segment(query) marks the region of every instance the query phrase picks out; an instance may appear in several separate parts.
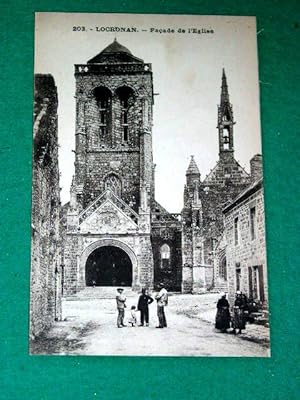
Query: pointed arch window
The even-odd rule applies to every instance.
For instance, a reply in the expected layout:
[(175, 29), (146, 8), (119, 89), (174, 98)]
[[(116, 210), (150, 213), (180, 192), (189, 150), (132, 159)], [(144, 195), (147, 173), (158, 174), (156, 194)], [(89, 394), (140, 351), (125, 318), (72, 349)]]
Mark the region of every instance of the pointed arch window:
[(104, 183), (105, 185), (105, 190), (109, 189), (115, 194), (119, 197), (121, 197), (122, 188), (122, 184), (120, 179), (117, 175), (113, 174), (111, 174), (107, 176)]
[(104, 138), (108, 133), (110, 131), (111, 121), (111, 94), (110, 90), (104, 87), (98, 87), (94, 90), (94, 94), (96, 99), (98, 111), (99, 129), (100, 139)]
[(134, 94), (132, 89), (128, 87), (125, 86), (123, 87), (118, 88), (116, 92), (118, 96), (120, 101), (121, 113), (121, 119), (122, 141), (126, 143), (127, 142), (129, 141), (130, 135), (130, 106), (132, 105), (134, 97)]
[(224, 150), (229, 150), (230, 148), (230, 140), (229, 133), (230, 135), (228, 127), (225, 127), (223, 131), (223, 136)]
[(161, 257), (161, 268), (164, 269), (168, 269), (170, 266), (170, 246), (166, 243), (162, 245), (160, 249)]

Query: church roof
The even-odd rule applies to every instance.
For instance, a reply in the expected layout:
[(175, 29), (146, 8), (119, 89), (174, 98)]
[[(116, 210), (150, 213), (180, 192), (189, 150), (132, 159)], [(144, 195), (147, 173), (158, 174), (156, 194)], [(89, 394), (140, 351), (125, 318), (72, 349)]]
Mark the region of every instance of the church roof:
[(96, 56), (90, 59), (87, 63), (105, 63), (110, 62), (108, 63), (130, 62), (135, 62), (142, 63), (144, 61), (134, 56), (129, 49), (122, 45), (115, 39), (111, 44), (110, 44)]
[(226, 177), (226, 173), (224, 172), (224, 168), (230, 168), (230, 172), (228, 174), (228, 179), (232, 180), (240, 184), (244, 184), (249, 182), (250, 176), (240, 164), (234, 159), (229, 163), (225, 163), (220, 159), (215, 166), (205, 178), (202, 183), (207, 185), (212, 184), (218, 184), (223, 181)]
[(186, 172), (186, 175), (195, 174), (199, 174), (200, 176), (200, 173), (197, 165), (194, 159), (194, 156), (191, 156), (191, 158), (189, 166)]

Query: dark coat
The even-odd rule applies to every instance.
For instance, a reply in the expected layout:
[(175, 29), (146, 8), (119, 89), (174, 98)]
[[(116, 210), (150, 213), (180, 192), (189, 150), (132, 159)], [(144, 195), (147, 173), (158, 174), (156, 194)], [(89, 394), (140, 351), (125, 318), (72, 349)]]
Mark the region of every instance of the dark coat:
[(230, 320), (229, 303), (226, 298), (222, 298), (218, 300), (217, 307), (216, 321), (215, 325), (216, 329), (224, 330), (229, 328), (230, 326)]
[(154, 301), (153, 298), (148, 295), (144, 294), (143, 294), (139, 297), (137, 309), (139, 310), (143, 310), (148, 309), (148, 305), (152, 303)]

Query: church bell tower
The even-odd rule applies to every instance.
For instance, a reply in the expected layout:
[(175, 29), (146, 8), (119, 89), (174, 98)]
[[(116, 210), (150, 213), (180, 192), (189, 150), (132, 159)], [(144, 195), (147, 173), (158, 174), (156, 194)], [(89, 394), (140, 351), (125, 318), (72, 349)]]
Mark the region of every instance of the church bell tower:
[(233, 132), (233, 126), (235, 123), (233, 117), (233, 113), (232, 106), (229, 99), (229, 95), (226, 75), (223, 67), (222, 76), (221, 95), (220, 104), (218, 107), (218, 123), (217, 127), (219, 134), (219, 155), (221, 159), (230, 159), (234, 157)]
[(115, 41), (85, 64), (75, 65), (76, 93), (76, 148), (75, 171), (75, 188), (78, 202), (83, 210), (103, 192), (109, 188), (138, 213), (140, 206), (144, 208), (150, 201), (150, 196), (152, 189), (152, 146), (151, 129), (153, 97), (153, 90), (151, 65), (132, 55), (128, 49)]
[(136, 57), (115, 39), (111, 44), (84, 64), (75, 64), (76, 93), (75, 172), (71, 186), (70, 201), (67, 217), (67, 238), (65, 248), (66, 277), (68, 292), (75, 292), (91, 285), (102, 286), (130, 286), (135, 289), (153, 286), (153, 254), (151, 244), (151, 200), (154, 195), (152, 144), (152, 123), (153, 87), (151, 65)]

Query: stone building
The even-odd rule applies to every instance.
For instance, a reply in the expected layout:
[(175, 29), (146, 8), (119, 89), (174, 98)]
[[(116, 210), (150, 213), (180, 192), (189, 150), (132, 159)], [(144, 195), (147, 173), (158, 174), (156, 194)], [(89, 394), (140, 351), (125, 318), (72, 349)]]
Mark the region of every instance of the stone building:
[(153, 287), (157, 281), (163, 280), (173, 289), (180, 288), (181, 278), (181, 240), (179, 215), (170, 214), (156, 202), (154, 194), (154, 167), (152, 155), (152, 111), (154, 100), (151, 64), (147, 63), (133, 55), (130, 51), (115, 41), (85, 64), (75, 65), (76, 95), (76, 126), (75, 173), (71, 187), (70, 200), (67, 209), (64, 248), (64, 283), (67, 293), (73, 293), (88, 286), (130, 286), (134, 289), (145, 287)]
[[(225, 228), (227, 269), (229, 297), (230, 302), (233, 303), (236, 291), (240, 290), (249, 297), (264, 304), (268, 303), (267, 285), (266, 252), (265, 233), (263, 185), (262, 178), (257, 178), (248, 188), (242, 192), (230, 203), (223, 209)], [(262, 158), (258, 155), (252, 159), (253, 177), (259, 177), (261, 170), (259, 163)]]
[(30, 318), (30, 337), (33, 339), (52, 324), (54, 320), (59, 320), (61, 316), (61, 274), (59, 218), (60, 206), (57, 129), (57, 92), (54, 80), (51, 75), (39, 75), (35, 75), (34, 132), (33, 165), (32, 223), (32, 244), (31, 277)]
[(182, 277), (182, 290), (186, 292), (207, 290), (213, 287), (220, 290), (227, 289), (226, 258), (225, 249), (226, 244), (223, 236), (224, 228), (222, 210), (227, 202), (233, 199), (251, 183), (251, 176), (239, 165), (234, 156), (234, 124), (233, 109), (229, 99), (229, 95), (226, 75), (223, 68), (220, 105), (218, 107), (217, 124), (219, 143), (219, 158), (215, 166), (202, 181), (200, 173), (193, 156), (186, 173), (186, 184), (184, 190), (184, 207), (182, 213), (182, 260), (183, 266)]

